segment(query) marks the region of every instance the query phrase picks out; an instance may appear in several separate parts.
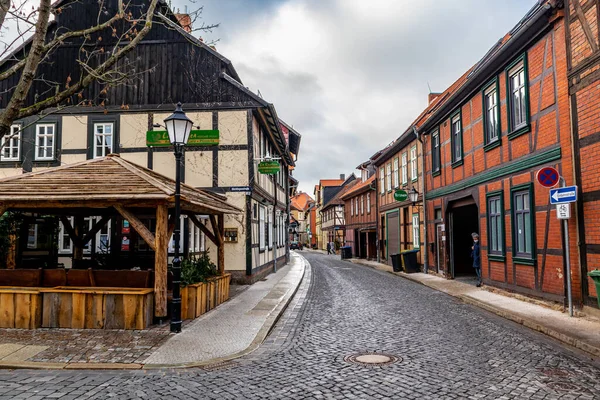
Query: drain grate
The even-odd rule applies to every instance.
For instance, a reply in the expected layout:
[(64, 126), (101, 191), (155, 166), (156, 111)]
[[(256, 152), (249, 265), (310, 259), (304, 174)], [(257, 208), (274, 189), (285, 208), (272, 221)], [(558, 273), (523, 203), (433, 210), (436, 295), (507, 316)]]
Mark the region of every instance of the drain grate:
[(583, 388), (575, 384), (567, 382), (550, 382), (545, 384), (552, 389), (559, 392), (582, 392)]
[(539, 371), (545, 375), (551, 377), (567, 377), (571, 375), (569, 371), (563, 369), (557, 368), (540, 368)]
[(236, 362), (228, 361), (224, 361), (226, 362), (221, 362), (204, 366), (200, 367), (202, 369), (206, 371), (218, 371), (228, 369), (234, 367), (238, 365)]
[(371, 352), (367, 353), (363, 353), (351, 355), (344, 357), (344, 361), (355, 364), (366, 366), (383, 366), (392, 364), (397, 362), (401, 362), (403, 358), (396, 356), (392, 355), (383, 353), (376, 353)]

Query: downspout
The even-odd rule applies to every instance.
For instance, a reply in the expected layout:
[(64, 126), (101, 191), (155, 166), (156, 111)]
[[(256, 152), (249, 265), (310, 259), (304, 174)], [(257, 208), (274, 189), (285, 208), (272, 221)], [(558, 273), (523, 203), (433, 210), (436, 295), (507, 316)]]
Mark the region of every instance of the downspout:
[[(377, 178), (376, 173), (378, 172), (375, 172), (375, 178), (376, 178), (372, 184), (368, 186), (370, 190), (374, 191), (376, 205), (376, 209), (375, 213), (376, 217), (376, 247), (377, 260), (378, 264), (380, 262), (379, 241), (379, 224), (378, 203)], [(373, 188), (373, 183), (375, 184), (374, 186)]]
[(421, 162), (422, 189), (422, 206), (423, 210), (424, 232), (424, 246), (425, 250), (423, 254), (423, 271), (426, 275), (428, 272), (428, 240), (427, 227), (428, 223), (427, 219), (426, 196), (426, 190), (425, 167), (425, 143), (423, 137), (425, 135), (419, 135), (419, 134), (415, 126), (413, 124), (413, 131), (415, 135), (417, 140), (421, 143), (421, 149), (422, 153)]

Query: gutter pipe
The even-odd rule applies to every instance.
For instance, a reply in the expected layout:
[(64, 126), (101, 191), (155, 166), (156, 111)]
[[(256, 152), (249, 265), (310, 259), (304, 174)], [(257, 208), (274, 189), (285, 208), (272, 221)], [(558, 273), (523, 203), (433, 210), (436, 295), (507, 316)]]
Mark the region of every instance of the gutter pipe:
[(426, 275), (429, 269), (428, 262), (428, 238), (427, 229), (428, 223), (427, 219), (426, 196), (426, 190), (425, 167), (425, 144), (423, 134), (419, 135), (418, 131), (415, 125), (413, 125), (412, 128), (417, 140), (421, 143), (421, 149), (422, 153), (421, 162), (422, 189), (422, 206), (423, 210), (424, 230), (424, 246), (425, 250), (423, 254), (423, 271)]

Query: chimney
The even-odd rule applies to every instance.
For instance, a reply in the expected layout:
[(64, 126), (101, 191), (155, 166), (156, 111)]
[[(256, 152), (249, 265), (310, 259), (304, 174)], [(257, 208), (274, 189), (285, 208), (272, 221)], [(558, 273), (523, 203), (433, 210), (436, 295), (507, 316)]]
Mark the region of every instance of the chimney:
[(345, 174), (340, 174), (340, 180), (344, 180), (345, 182)]
[(181, 26), (186, 32), (191, 33), (192, 31), (192, 24), (191, 17), (186, 13), (176, 13), (175, 16), (177, 20)]
[(428, 98), (428, 104), (430, 104), (438, 97), (443, 93), (429, 93)]

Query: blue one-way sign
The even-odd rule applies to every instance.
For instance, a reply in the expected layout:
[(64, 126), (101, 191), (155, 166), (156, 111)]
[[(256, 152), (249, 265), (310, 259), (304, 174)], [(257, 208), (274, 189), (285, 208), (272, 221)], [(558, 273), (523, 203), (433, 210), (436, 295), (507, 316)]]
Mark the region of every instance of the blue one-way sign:
[(569, 203), (576, 202), (577, 198), (577, 186), (571, 186), (567, 187), (563, 187), (550, 190), (550, 198), (551, 204), (556, 204)]

